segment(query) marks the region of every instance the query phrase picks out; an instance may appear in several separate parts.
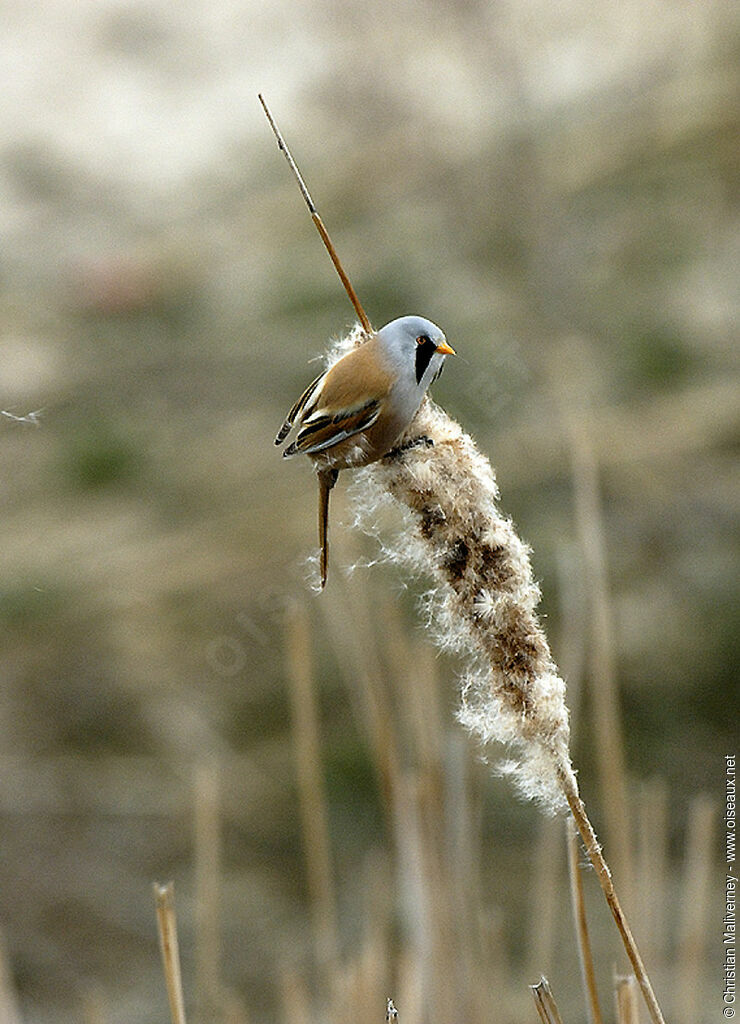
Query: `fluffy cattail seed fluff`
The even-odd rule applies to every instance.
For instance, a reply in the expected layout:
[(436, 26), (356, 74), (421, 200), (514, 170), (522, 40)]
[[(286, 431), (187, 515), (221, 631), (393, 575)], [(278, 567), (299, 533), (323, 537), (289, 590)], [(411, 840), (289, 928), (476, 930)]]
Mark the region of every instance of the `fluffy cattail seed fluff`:
[[(533, 578), (528, 549), (496, 505), (498, 495), (493, 468), (460, 426), (427, 398), (397, 448), (380, 461), (354, 473), (354, 491), (358, 525), (372, 532), (379, 507), (389, 501), (401, 505), (406, 513), (394, 541), (382, 540), (386, 555), (434, 581), (427, 601), (439, 644), (465, 654), (467, 661), (460, 721), (486, 743), (499, 740), (511, 750), (515, 758), (503, 765), (523, 794), (556, 811), (565, 805), (557, 774), (566, 766), (570, 770), (568, 710), (565, 701), (565, 686), (554, 663), (535, 610), (541, 594)], [(362, 333), (356, 330), (335, 349), (335, 357), (362, 340)]]

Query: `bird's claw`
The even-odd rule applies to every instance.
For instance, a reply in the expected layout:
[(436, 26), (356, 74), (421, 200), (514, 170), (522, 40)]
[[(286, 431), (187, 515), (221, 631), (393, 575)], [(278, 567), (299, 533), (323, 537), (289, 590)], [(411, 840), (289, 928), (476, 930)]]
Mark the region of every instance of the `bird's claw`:
[(421, 435), (389, 450), (383, 458), (383, 460), (393, 460), (401, 458), (406, 452), (421, 446), (428, 448), (434, 446), (434, 440), (426, 435)]

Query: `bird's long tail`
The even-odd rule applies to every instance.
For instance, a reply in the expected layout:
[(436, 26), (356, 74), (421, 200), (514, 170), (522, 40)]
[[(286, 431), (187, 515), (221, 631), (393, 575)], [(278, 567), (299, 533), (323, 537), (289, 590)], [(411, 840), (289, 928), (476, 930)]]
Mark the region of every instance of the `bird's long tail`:
[(338, 469), (325, 469), (318, 471), (319, 496), (318, 524), (320, 552), (320, 586), (323, 591), (327, 580), (328, 560), (328, 515), (330, 491), (334, 486), (338, 477)]

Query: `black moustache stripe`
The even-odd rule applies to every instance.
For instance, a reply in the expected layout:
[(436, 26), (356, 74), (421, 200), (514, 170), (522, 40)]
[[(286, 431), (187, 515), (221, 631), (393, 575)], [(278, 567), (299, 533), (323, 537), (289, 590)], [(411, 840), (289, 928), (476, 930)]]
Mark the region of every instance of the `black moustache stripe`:
[(430, 339), (426, 339), (421, 344), (417, 344), (415, 363), (416, 384), (420, 384), (426, 370), (436, 350), (435, 344)]

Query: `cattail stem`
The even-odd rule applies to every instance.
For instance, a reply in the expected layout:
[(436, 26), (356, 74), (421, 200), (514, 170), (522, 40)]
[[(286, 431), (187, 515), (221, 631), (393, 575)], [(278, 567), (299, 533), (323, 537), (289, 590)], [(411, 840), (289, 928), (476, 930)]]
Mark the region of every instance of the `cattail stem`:
[(665, 1024), (665, 1020), (654, 992), (632, 933), (624, 914), (613, 884), (611, 873), (581, 799), (572, 767), (568, 764), (558, 766), (558, 775), (563, 793), (565, 797), (589, 858), (595, 870), (605, 898), (613, 917), (641, 990), (653, 1024)]

